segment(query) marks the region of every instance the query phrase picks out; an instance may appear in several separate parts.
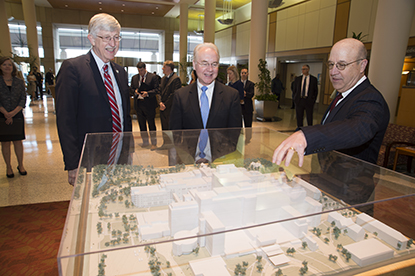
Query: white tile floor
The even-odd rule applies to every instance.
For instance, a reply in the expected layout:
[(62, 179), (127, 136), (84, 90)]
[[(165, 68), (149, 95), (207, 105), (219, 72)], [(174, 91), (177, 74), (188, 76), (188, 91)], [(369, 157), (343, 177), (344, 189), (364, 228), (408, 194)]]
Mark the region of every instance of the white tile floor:
[[(24, 141), (24, 163), (29, 175), (23, 176), (19, 175), (17, 169), (17, 162), (12, 149), (12, 166), (16, 177), (7, 179), (5, 166), (3, 158), (0, 158), (0, 195), (0, 206), (6, 206), (68, 200), (71, 198), (73, 187), (67, 183), (67, 174), (64, 170), (63, 159), (57, 132), (53, 99), (49, 96), (44, 96), (43, 101), (36, 101), (31, 106), (29, 98), (25, 109), (26, 137)], [(264, 122), (254, 121), (253, 127), (266, 127), (272, 129), (283, 131), (293, 131), (296, 127), (295, 110), (287, 106), (283, 106), (278, 111), (277, 116), (283, 119), (277, 122)], [(320, 122), (322, 114), (315, 114), (314, 123), (316, 124)], [(133, 131), (138, 131), (138, 124), (136, 119), (133, 119)], [(157, 129), (161, 129), (159, 118), (156, 118)]]

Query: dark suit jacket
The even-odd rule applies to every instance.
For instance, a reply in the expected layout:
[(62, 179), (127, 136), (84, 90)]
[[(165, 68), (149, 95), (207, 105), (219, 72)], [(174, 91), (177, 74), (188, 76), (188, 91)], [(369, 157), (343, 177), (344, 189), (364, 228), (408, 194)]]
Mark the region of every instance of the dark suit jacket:
[[(317, 78), (311, 75), (309, 75), (310, 77), (308, 91), (307, 104), (312, 104), (313, 106), (316, 101), (318, 94), (318, 85)], [(297, 103), (300, 101), (301, 97), (301, 92), (302, 86), (301, 88), (302, 80), (303, 75), (296, 77), (292, 86), (293, 91), (294, 95), (294, 102)]]
[[(209, 161), (214, 161), (218, 158), (226, 155), (235, 151), (236, 151), (238, 140), (241, 130), (240, 128), (234, 128), (230, 129), (212, 129), (208, 130), (208, 133), (210, 145), (210, 151), (212, 159)], [(195, 164), (195, 155), (197, 150), (200, 130), (176, 130), (173, 131), (174, 143), (177, 155), (176, 160), (177, 164)]]
[(144, 84), (143, 82), (139, 88), (139, 84), (140, 76), (141, 75), (137, 74), (132, 77), (131, 83), (131, 87), (133, 94), (136, 89), (140, 91), (145, 91), (148, 93), (148, 97), (145, 97), (144, 100), (138, 100), (136, 94), (134, 94), (135, 99), (134, 104), (134, 109), (140, 108), (145, 109), (149, 112), (154, 112), (158, 105), (156, 96), (159, 92), (159, 80), (158, 76), (152, 73), (148, 72)]
[[(242, 127), (242, 119), (239, 95), (238, 91), (215, 80), (215, 86), (206, 128), (223, 128)], [(170, 115), (170, 127), (172, 130), (185, 129), (204, 129), (200, 110), (197, 86), (197, 82), (196, 82), (181, 88), (175, 92), (173, 103)]]
[(245, 110), (248, 112), (253, 112), (253, 103), (252, 99), (254, 95), (255, 91), (255, 85), (252, 81), (248, 80), (247, 79), (244, 89), (245, 93), (246, 91), (246, 95), (244, 98), (245, 106)]
[[(376, 163), (380, 147), (389, 122), (390, 115), (388, 106), (381, 93), (366, 79), (358, 86), (343, 100), (334, 108), (325, 121), (324, 125), (317, 125), (309, 127), (304, 127), (300, 130), (304, 132), (307, 142), (306, 154), (336, 150), (355, 157), (372, 163)], [(327, 116), (323, 115), (323, 120)], [(328, 109), (325, 114), (330, 110)]]
[[(56, 87), (56, 112), (57, 126), (65, 164), (65, 170), (71, 170), (77, 168), (86, 132), (87, 133), (108, 132), (112, 132), (112, 115), (107, 93), (101, 75), (94, 58), (90, 52), (85, 55), (63, 61), (57, 78)], [(119, 65), (111, 62), (111, 66), (118, 85), (122, 100), (124, 131), (132, 131), (132, 126), (130, 114), (130, 104), (129, 97), (128, 76), (124, 69)]]
[(173, 102), (173, 98), (175, 91), (182, 87), (180, 78), (174, 73), (173, 74), (167, 81), (167, 77), (165, 76), (161, 79), (160, 90), (160, 102), (163, 102), (166, 107), (165, 111), (170, 111)]

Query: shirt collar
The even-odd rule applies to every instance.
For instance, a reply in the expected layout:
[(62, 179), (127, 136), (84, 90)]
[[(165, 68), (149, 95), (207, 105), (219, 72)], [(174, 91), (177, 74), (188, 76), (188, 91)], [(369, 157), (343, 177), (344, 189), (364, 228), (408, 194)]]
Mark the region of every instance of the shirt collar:
[(111, 67), (110, 64), (110, 62), (104, 63), (95, 53), (92, 47), (91, 52), (96, 62), (99, 69), (101, 70), (106, 63), (109, 67)]
[(367, 77), (364, 75), (353, 87), (342, 93), (343, 99), (349, 95), (353, 90), (365, 80), (366, 80)]

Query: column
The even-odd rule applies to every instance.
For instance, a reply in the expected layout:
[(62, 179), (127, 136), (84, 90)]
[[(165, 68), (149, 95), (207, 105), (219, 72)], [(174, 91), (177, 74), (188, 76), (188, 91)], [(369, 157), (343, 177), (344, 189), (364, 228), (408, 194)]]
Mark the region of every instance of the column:
[(33, 0), (22, 0), (22, 6), (26, 27), (27, 43), (29, 50), (29, 57), (35, 57), (36, 59), (33, 65), (37, 66), (40, 72), (40, 60), (38, 50), (38, 38), (36, 24), (37, 24), (36, 19), (36, 8)]
[(6, 9), (5, 0), (0, 0), (0, 33), (3, 34), (2, 39), (0, 39), (0, 49), (1, 55), (8, 56), (10, 56), (12, 52), (11, 42), (10, 35), (10, 31), (8, 27), (8, 17), (6, 11)]
[(216, 4), (216, 0), (205, 0), (205, 6), (204, 27), (204, 42), (209, 42), (214, 43), (215, 39), (215, 20)]
[(178, 67), (179, 74), (181, 81), (181, 83), (187, 83), (187, 54), (188, 50), (187, 46), (188, 38), (187, 40), (188, 34), (188, 5), (185, 3), (181, 3), (180, 6), (180, 13), (179, 36), (179, 69)]
[(255, 83), (259, 81), (258, 76), (259, 72), (258, 65), (260, 59), (265, 59), (266, 53), (267, 18), (268, 14), (268, 1), (258, 0), (252, 0), (251, 5), (251, 25), (249, 51), (249, 74), (250, 80)]
[(395, 122), (395, 117), (402, 70), (410, 32), (410, 30), (415, 9), (415, 0), (397, 0), (393, 1), (385, 0), (379, 0), (373, 37), (369, 67), (369, 72), (368, 77), (371, 82), (384, 96), (389, 106), (391, 117), (391, 122)]

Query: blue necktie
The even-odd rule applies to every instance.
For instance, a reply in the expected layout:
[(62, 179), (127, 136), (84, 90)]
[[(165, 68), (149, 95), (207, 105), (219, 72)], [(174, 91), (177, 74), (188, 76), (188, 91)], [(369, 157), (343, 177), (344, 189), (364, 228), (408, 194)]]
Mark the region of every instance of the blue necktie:
[(206, 94), (206, 90), (209, 88), (205, 86), (202, 86), (202, 93), (200, 99), (201, 106), (200, 107), (203, 124), (203, 127), (206, 128), (206, 126), (209, 114), (209, 103), (208, 98)]
[(204, 152), (205, 148), (207, 144), (208, 137), (208, 133), (206, 129), (206, 126), (209, 113), (209, 104), (208, 99), (206, 94), (206, 90), (209, 88), (205, 86), (202, 86), (202, 92), (200, 100), (201, 106), (200, 108), (204, 129), (202, 129), (199, 138), (199, 146), (200, 152), (199, 157), (203, 158), (206, 156)]

